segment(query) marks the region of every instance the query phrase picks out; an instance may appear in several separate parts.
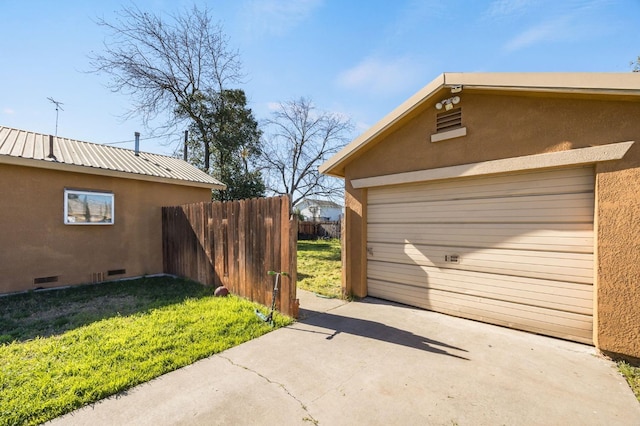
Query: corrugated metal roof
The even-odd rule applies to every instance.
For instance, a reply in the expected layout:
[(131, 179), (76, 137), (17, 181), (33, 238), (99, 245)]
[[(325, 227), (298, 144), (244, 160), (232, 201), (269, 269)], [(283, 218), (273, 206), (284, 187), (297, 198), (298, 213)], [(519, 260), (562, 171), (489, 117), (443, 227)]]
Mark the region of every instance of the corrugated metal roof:
[(70, 167), (81, 173), (102, 174), (128, 174), (121, 177), (136, 179), (165, 181), (172, 180), (177, 184), (224, 188), (224, 184), (195, 167), (180, 159), (141, 151), (137, 157), (133, 150), (57, 137), (53, 137), (53, 157), (49, 158), (50, 136), (23, 130), (0, 126), (0, 162), (21, 164), (36, 167), (70, 170)]
[(312, 206), (314, 205), (319, 207), (334, 208), (342, 209), (342, 206), (330, 200), (323, 200), (317, 199), (303, 198), (302, 200), (298, 202), (296, 206), (306, 205), (307, 206)]

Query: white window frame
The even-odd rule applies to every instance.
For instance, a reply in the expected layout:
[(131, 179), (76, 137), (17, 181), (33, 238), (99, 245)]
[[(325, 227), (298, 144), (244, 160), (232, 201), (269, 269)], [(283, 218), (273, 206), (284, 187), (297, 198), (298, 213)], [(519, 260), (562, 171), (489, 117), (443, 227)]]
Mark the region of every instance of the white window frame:
[[(115, 198), (113, 193), (101, 191), (88, 191), (65, 189), (64, 192), (64, 215), (63, 219), (65, 225), (113, 225), (115, 221)], [(69, 210), (69, 202), (74, 196), (81, 197), (85, 196), (87, 200), (91, 197), (98, 198), (100, 203), (106, 203), (103, 208), (103, 213), (109, 213), (109, 220), (91, 222), (81, 221), (77, 221), (76, 217)], [(102, 217), (107, 217), (107, 214)], [(102, 198), (105, 200), (100, 200)]]

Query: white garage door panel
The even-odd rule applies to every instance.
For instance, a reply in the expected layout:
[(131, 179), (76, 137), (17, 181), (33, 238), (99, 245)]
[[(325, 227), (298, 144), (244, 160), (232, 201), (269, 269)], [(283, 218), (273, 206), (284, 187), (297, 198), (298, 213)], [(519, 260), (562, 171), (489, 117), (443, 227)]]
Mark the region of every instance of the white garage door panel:
[[(367, 223), (367, 257), (368, 291), (370, 295), (459, 316), (589, 343), (592, 337), (593, 287), (593, 238), (594, 180), (592, 167), (583, 167), (451, 180), (439, 182), (372, 188), (368, 190)], [(458, 262), (448, 261), (449, 255), (458, 255)]]
[(373, 223), (471, 223), (475, 222), (492, 223), (510, 223), (551, 222), (555, 223), (570, 222), (593, 222), (593, 193), (580, 194), (554, 195), (545, 195), (483, 199), (470, 199), (443, 201), (400, 203), (371, 205), (368, 211), (368, 222)]
[(394, 264), (379, 262), (371, 262), (369, 266), (369, 279), (392, 285), (404, 285), (427, 289), (432, 289), (489, 298), (517, 303), (539, 306), (551, 309), (555, 309), (587, 315), (591, 315), (593, 310), (592, 297), (592, 286), (559, 281), (492, 275), (471, 271), (449, 270), (425, 266)]
[[(430, 246), (408, 244), (398, 245), (379, 243), (368, 244), (369, 260), (382, 260), (387, 262), (412, 264), (428, 266), (438, 266), (451, 269), (472, 270), (488, 273), (528, 277), (542, 278), (578, 282), (588, 284), (592, 283), (593, 269), (593, 255), (588, 253), (542, 252), (534, 251), (482, 248)], [(459, 263), (445, 262), (445, 256), (455, 254), (459, 256)]]
[(406, 235), (411, 235), (411, 241), (415, 244), (429, 244), (435, 241), (442, 242), (459, 247), (487, 247), (513, 249), (526, 249), (554, 251), (585, 252), (590, 254), (593, 250), (593, 227), (591, 223), (571, 224), (545, 224), (543, 229), (539, 223), (531, 224), (440, 224), (436, 227), (418, 227), (414, 224), (395, 224), (391, 228), (387, 224), (371, 223), (368, 230), (369, 242), (405, 243)]
[(554, 336), (585, 343), (591, 343), (592, 335), (591, 329), (592, 319), (591, 315), (584, 315), (525, 305), (517, 305), (507, 302), (459, 294), (452, 294), (433, 289), (410, 288), (400, 285), (396, 285), (369, 280), (370, 288), (390, 291), (395, 301), (430, 310), (533, 332)]
[[(368, 197), (369, 205), (408, 202), (432, 201), (442, 199), (449, 199), (453, 191), (461, 198), (488, 198), (496, 196), (530, 195), (539, 194), (559, 194), (589, 192), (593, 190), (593, 172), (589, 167), (572, 169), (557, 170), (551, 175), (548, 171), (523, 173), (480, 178), (469, 178), (424, 184), (424, 183), (376, 188)], [(424, 191), (427, 186), (429, 191)]]
[(483, 299), (461, 295), (451, 295), (433, 290), (428, 293), (428, 304), (423, 308), (450, 314), (510, 327), (587, 343), (591, 343), (592, 337), (592, 316), (582, 315), (524, 305), (518, 305), (491, 299)]
[[(370, 296), (374, 297), (378, 297), (409, 305), (426, 308), (428, 294), (429, 292), (427, 288), (419, 286), (414, 286), (390, 282), (376, 280), (370, 278), (368, 281), (368, 291)], [(384, 297), (378, 295), (384, 293)]]

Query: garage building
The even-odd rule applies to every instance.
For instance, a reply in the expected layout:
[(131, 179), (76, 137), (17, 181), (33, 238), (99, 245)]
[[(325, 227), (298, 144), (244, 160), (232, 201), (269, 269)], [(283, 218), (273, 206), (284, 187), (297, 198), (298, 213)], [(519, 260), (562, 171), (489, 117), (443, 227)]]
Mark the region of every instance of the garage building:
[(373, 296), (439, 312), (594, 345), (605, 352), (640, 359), (640, 149), (634, 141), (640, 139), (640, 73), (611, 74), (573, 73), (444, 73), (323, 164), (321, 172), (345, 179), (345, 236), (343, 244), (343, 287), (353, 296)]

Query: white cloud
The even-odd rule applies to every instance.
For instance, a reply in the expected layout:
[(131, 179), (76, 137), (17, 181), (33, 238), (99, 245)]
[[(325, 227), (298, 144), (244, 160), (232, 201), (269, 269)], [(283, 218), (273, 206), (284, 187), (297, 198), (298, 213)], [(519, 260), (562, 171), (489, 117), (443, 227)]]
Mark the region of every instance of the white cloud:
[(278, 102), (268, 102), (266, 105), (268, 111), (276, 111), (280, 110), (281, 106), (282, 105)]
[[(513, 37), (504, 44), (504, 50), (510, 53), (536, 44), (552, 42), (581, 41), (597, 36), (597, 34), (607, 30), (608, 25), (601, 19), (598, 10), (605, 11), (611, 4), (611, 0), (573, 0), (561, 2), (543, 2), (527, 0), (495, 0), (490, 7), (486, 16), (492, 17), (496, 19), (511, 19), (525, 17), (529, 20), (538, 19), (539, 23), (528, 27)], [(539, 20), (540, 15), (550, 17), (543, 21)]]
[(486, 12), (485, 16), (494, 19), (499, 19), (511, 17), (515, 15), (522, 15), (531, 6), (536, 4), (535, 0), (494, 0), (489, 6)]
[(13, 109), (9, 108), (3, 108), (2, 111), (3, 114), (10, 115), (14, 114), (16, 112)]
[(323, 4), (323, 0), (250, 0), (247, 6), (248, 22), (251, 32), (260, 34), (265, 33), (275, 35), (283, 35), (296, 26), (310, 17), (314, 10)]
[(575, 33), (571, 29), (569, 17), (562, 17), (557, 19), (541, 23), (530, 28), (519, 34), (507, 42), (504, 47), (505, 51), (512, 52), (525, 48), (535, 44), (546, 42), (553, 41), (575, 36)]
[(338, 84), (344, 88), (355, 90), (366, 91), (370, 93), (386, 95), (393, 94), (414, 86), (419, 75), (419, 68), (417, 64), (405, 57), (390, 59), (368, 58), (351, 68), (340, 73), (337, 80)]
[(357, 121), (354, 126), (354, 131), (356, 135), (362, 134), (363, 133), (371, 127), (371, 124), (361, 121)]

